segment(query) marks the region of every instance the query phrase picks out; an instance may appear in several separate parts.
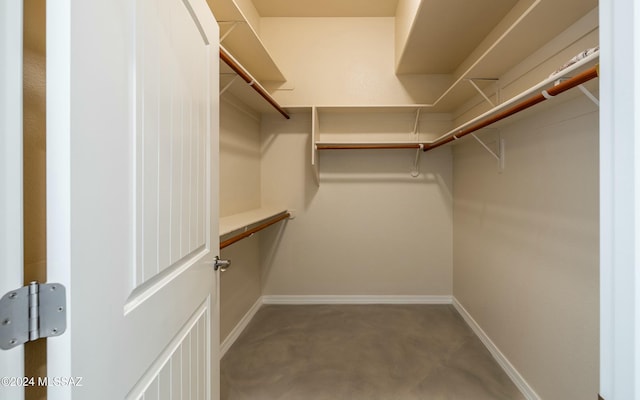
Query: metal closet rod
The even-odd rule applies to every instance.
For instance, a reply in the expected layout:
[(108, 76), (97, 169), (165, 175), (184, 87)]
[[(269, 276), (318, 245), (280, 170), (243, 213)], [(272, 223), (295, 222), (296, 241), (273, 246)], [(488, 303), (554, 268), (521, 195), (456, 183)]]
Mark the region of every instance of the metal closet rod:
[(220, 47), (220, 59), (222, 60), (248, 84), (282, 115), (286, 118), (290, 119), (289, 115), (271, 96), (237, 61), (222, 47)]
[(546, 100), (573, 88), (581, 85), (599, 76), (599, 64), (589, 69), (552, 87), (513, 106), (485, 120), (435, 141), (431, 143), (425, 143), (424, 151), (428, 151), (454, 141), (517, 113), (529, 108)]
[(257, 226), (223, 241), (220, 242), (220, 249), (227, 247), (264, 229), (274, 224), (290, 217), (292, 215), (287, 212), (265, 222)]
[(420, 143), (408, 143), (406, 144), (317, 144), (316, 147), (319, 150), (331, 150), (354, 149), (416, 149), (420, 148)]
[(317, 150), (364, 149), (417, 149), (422, 143), (423, 151), (429, 151), (463, 137), (535, 105), (575, 87), (579, 86), (599, 76), (599, 66), (597, 65), (546, 90), (538, 94), (520, 102), (513, 106), (493, 116), (472, 125), (466, 128), (450, 132), (431, 142), (398, 144), (316, 144)]

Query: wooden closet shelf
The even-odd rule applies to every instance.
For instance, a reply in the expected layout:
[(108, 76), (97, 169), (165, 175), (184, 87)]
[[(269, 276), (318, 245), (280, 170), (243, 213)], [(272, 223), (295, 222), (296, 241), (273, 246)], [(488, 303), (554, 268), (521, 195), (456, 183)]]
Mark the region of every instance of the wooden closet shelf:
[[(257, 209), (250, 211), (221, 218), (220, 221), (220, 249), (224, 248), (236, 242), (252, 235), (272, 225), (285, 219), (291, 218), (291, 214), (288, 210), (278, 209)], [(222, 237), (228, 236), (236, 231), (238, 233), (223, 240)]]
[(291, 119), (289, 115), (262, 86), (226, 49), (221, 44), (220, 49), (220, 59), (226, 64), (264, 99), (274, 108), (287, 119)]

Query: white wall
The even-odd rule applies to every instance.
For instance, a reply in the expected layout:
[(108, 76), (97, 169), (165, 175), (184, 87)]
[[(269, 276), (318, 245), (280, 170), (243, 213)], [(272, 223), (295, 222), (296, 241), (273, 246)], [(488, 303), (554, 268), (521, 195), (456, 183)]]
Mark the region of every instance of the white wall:
[[(242, 107), (246, 107), (234, 100), (232, 96), (227, 94), (220, 103), (220, 216), (223, 217), (260, 207), (260, 124), (258, 115), (246, 114)], [(240, 104), (238, 107), (231, 104)]]
[[(258, 116), (253, 117), (228, 103), (234, 99), (227, 94), (220, 103), (220, 213), (222, 217), (260, 207), (260, 137)], [(220, 295), (220, 340), (224, 340), (231, 331), (261, 295), (259, 249), (256, 237), (243, 240), (221, 250), (221, 259), (232, 259), (232, 267), (221, 274)]]
[(598, 108), (586, 98), (578, 97), (562, 104), (562, 98), (554, 99), (554, 107), (544, 109), (499, 130), (506, 141), (506, 170), (498, 174), (495, 160), (474, 141), (468, 140), (454, 148), (454, 295), (543, 400), (575, 400), (596, 398), (598, 390), (599, 362), (598, 355), (599, 337), (598, 190)]
[(448, 87), (452, 77), (445, 75), (407, 75), (399, 77), (395, 75), (395, 26), (393, 17), (375, 18), (261, 18), (261, 37), (287, 78), (287, 86), (292, 90), (278, 90), (273, 93), (276, 100), (285, 105), (306, 105), (401, 104), (430, 103)]
[[(409, 175), (416, 151), (364, 151), (324, 152), (320, 155), (321, 185), (317, 186), (312, 175), (310, 156), (311, 127), (310, 114), (303, 111), (287, 122), (278, 116), (264, 118), (262, 125), (262, 204), (297, 209), (297, 218), (283, 226), (275, 227), (261, 236), (261, 250), (264, 261), (262, 282), (264, 295), (451, 295), (451, 155), (448, 149), (432, 153), (421, 161), (422, 175), (416, 179)], [(288, 105), (372, 105), (429, 103), (450, 84), (451, 76), (395, 76), (395, 18), (383, 18), (261, 18), (261, 37), (287, 76), (287, 89), (275, 91), (274, 95), (279, 102)], [(412, 129), (413, 119), (401, 127)]]
[(316, 185), (310, 167), (310, 137), (311, 123), (309, 114), (295, 114), (289, 122), (277, 117), (263, 117), (262, 132), (262, 204), (282, 205), (297, 210), (297, 216), (284, 227), (274, 228), (262, 235), (261, 244), (263, 258), (263, 294), (268, 295), (451, 295), (452, 273), (451, 154), (448, 148), (430, 153), (421, 160), (421, 177), (415, 178), (409, 176), (416, 150), (382, 151), (325, 151), (320, 156), (321, 186)]

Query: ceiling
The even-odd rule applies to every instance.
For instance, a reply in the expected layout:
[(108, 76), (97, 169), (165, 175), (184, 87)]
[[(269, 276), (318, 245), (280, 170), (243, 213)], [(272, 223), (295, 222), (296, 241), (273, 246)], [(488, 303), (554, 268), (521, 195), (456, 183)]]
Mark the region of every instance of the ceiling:
[(395, 16), (398, 0), (252, 0), (261, 17), (391, 17)]

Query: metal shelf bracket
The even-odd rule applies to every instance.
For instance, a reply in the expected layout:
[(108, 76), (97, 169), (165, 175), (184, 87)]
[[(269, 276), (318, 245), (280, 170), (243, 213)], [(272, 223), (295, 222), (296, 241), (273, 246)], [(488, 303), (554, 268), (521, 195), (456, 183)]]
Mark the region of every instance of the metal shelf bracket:
[(464, 79), (469, 82), (476, 90), (492, 107), (496, 106), (491, 100), (484, 92), (475, 82), (475, 80), (492, 81), (498, 81), (498, 79), (496, 78), (466, 78), (468, 79)]
[(231, 26), (220, 38), (219, 42), (221, 43), (233, 32), (240, 22), (238, 21), (224, 21), (231, 24)]
[(239, 77), (236, 73), (235, 75), (231, 80), (231, 81), (224, 86), (220, 91), (220, 95), (223, 95), (233, 84), (237, 79)]
[(586, 97), (590, 99), (593, 103), (599, 107), (600, 105), (599, 99), (595, 97), (592, 93), (581, 84), (582, 85), (578, 85), (578, 87)]
[(499, 171), (502, 172), (505, 167), (505, 140), (501, 137), (498, 138), (498, 153), (495, 152), (486, 144), (479, 138), (477, 136), (475, 133), (470, 133), (476, 141), (482, 145), (482, 147), (486, 149), (498, 162)]

